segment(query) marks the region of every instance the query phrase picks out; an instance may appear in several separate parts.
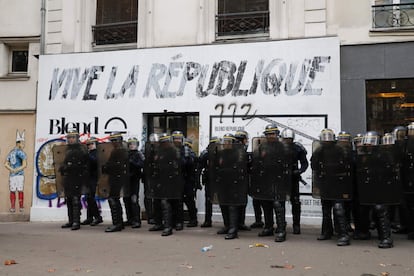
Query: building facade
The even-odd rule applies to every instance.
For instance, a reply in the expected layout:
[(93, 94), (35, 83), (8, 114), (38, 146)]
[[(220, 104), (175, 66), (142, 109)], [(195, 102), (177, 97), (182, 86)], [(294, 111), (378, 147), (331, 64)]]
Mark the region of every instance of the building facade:
[[(0, 80), (0, 90), (6, 100), (0, 103), (1, 128), (11, 137), (2, 137), (0, 157), (4, 161), (8, 150), (2, 145), (13, 140), (17, 130), (26, 130), (26, 149), (28, 156), (26, 188), (32, 193), (31, 220), (54, 220), (66, 218), (47, 176), (48, 168), (42, 155), (49, 141), (61, 138), (69, 126), (81, 126), (84, 132), (103, 137), (111, 130), (121, 129), (127, 135), (138, 136), (142, 144), (151, 132), (171, 131), (178, 128), (195, 141), (196, 149), (200, 151), (207, 145), (208, 137), (244, 128), (253, 136), (260, 135), (265, 123), (276, 122), (279, 126), (296, 127), (298, 140), (308, 145), (322, 128), (328, 126), (336, 131), (347, 130), (353, 135), (373, 129), (382, 133), (390, 131), (394, 126), (407, 124), (414, 116), (410, 99), (414, 97), (412, 56), (407, 53), (413, 46), (414, 3), (402, 0), (365, 1), (301, 0), (297, 1), (275, 0), (172, 0), (73, 1), (53, 0), (26, 1), (19, 0), (3, 9), (2, 13), (17, 13), (22, 5), (32, 6), (24, 21), (26, 28), (21, 25), (21, 16), (2, 25), (0, 30), (3, 76)], [(301, 186), (306, 217), (320, 216), (318, 202), (309, 196), (311, 186)], [(26, 79), (15, 79), (13, 70), (8, 70), (23, 52), (28, 49)], [(0, 192), (5, 201), (8, 197), (7, 183), (3, 183)], [(4, 203), (0, 210), (7, 214), (9, 206)], [(7, 179), (7, 170), (1, 169), (2, 179)], [(201, 212), (203, 204), (199, 199), (198, 205)], [(309, 171), (304, 180), (310, 181)], [(20, 50), (21, 41), (26, 47)], [(17, 54), (13, 60), (13, 48)], [(15, 124), (22, 120), (21, 127)]]

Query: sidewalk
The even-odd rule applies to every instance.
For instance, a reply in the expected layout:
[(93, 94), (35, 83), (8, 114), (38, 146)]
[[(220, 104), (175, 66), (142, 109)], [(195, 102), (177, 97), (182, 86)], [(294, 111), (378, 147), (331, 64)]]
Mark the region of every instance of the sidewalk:
[[(103, 232), (110, 222), (106, 222), (96, 227), (82, 226), (78, 232), (60, 228), (61, 223), (15, 222), (0, 222), (0, 275), (154, 275), (277, 275), (399, 275), (414, 275), (414, 242), (405, 239), (405, 235), (393, 235), (394, 249), (378, 249), (375, 232), (371, 241), (352, 241), (352, 245), (345, 247), (338, 247), (335, 240), (325, 241), (316, 241), (319, 227), (303, 226), (301, 235), (293, 235), (289, 226), (287, 241), (282, 243), (275, 243), (272, 237), (259, 238), (257, 234), (260, 230), (244, 231), (239, 233), (239, 239), (227, 240), (222, 236), (215, 234), (222, 224), (216, 222), (212, 228), (187, 228), (168, 237), (161, 237), (159, 232), (150, 232), (145, 220), (141, 229), (132, 229), (128, 227), (123, 232), (107, 233)], [(214, 246), (209, 252), (201, 252), (201, 248), (210, 245)], [(5, 260), (14, 259), (18, 264), (4, 265)], [(260, 243), (270, 247), (249, 247), (256, 243)]]

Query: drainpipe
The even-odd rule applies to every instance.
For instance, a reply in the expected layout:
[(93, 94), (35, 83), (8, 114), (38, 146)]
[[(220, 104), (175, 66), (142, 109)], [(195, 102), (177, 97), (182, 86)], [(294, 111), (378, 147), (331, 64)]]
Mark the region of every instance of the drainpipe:
[(44, 55), (45, 51), (45, 25), (46, 7), (46, 0), (42, 0), (41, 3), (41, 26), (40, 43), (40, 55)]

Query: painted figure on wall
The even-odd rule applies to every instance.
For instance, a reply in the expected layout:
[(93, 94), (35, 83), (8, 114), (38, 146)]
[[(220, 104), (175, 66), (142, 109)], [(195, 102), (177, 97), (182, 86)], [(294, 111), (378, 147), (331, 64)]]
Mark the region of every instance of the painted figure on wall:
[(6, 159), (5, 166), (9, 171), (9, 178), (10, 200), (11, 205), (10, 210), (11, 214), (16, 212), (16, 191), (18, 194), (19, 210), (20, 214), (24, 212), (24, 170), (27, 166), (27, 155), (23, 150), (25, 145), (24, 136), (24, 131), (20, 134), (18, 130), (16, 133), (16, 145), (8, 154)]

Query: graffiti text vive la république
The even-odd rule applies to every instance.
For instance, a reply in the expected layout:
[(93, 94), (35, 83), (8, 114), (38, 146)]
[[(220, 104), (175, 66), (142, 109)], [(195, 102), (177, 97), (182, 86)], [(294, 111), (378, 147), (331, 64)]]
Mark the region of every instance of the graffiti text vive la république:
[[(246, 88), (240, 86), (244, 79), (248, 80), (248, 76), (244, 76), (249, 62), (242, 60), (238, 66), (233, 62), (225, 60), (219, 62), (215, 62), (210, 71), (208, 63), (204, 65), (194, 62), (171, 62), (167, 65), (159, 63), (153, 63), (150, 70), (142, 97), (149, 97), (152, 91), (155, 93), (156, 98), (173, 98), (183, 96), (187, 82), (196, 81), (196, 96), (202, 98), (212, 95), (222, 97), (229, 94), (236, 97), (256, 94), (259, 86), (263, 94), (276, 96), (283, 92), (288, 96), (301, 95), (322, 95), (322, 88), (314, 87), (312, 85), (317, 75), (325, 73), (325, 66), (330, 63), (330, 56), (316, 56), (310, 59), (289, 63), (281, 59), (273, 59), (267, 65), (263, 59), (257, 62), (253, 76), (251, 76), (250, 87)], [(81, 68), (54, 68), (49, 93), (49, 101), (55, 100), (60, 90), (62, 99), (79, 100), (87, 101), (94, 100), (101, 96), (90, 91), (95, 81), (101, 81), (100, 76), (106, 69), (104, 65)], [(128, 94), (128, 98), (135, 98), (139, 73), (139, 65), (133, 65), (126, 76), (117, 76), (118, 67), (113, 66), (109, 75), (105, 91), (101, 91), (104, 99), (114, 99), (121, 98)], [(119, 91), (114, 92), (113, 85), (117, 77), (124, 81)], [(173, 78), (178, 78), (179, 85), (177, 91), (169, 91)], [(209, 79), (206, 87), (205, 80)]]

